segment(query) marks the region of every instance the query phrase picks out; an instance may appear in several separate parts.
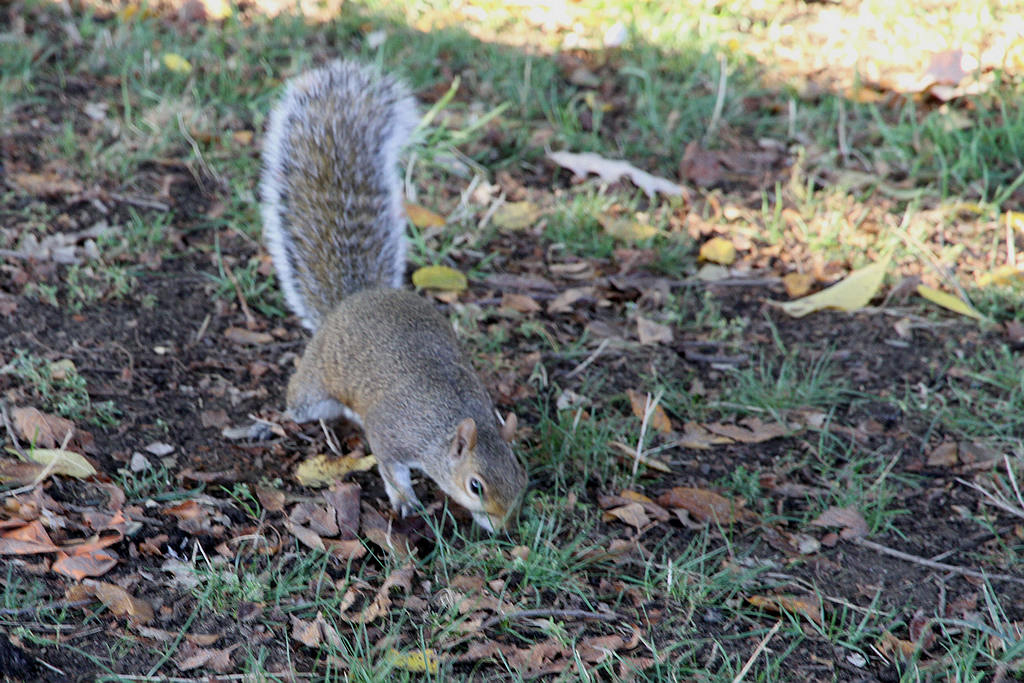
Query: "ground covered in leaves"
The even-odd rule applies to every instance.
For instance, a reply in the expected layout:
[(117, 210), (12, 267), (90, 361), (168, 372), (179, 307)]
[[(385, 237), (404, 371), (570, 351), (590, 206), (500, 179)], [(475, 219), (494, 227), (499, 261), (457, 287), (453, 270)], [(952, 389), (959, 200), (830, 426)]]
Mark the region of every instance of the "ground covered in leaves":
[[(997, 46), (1011, 63), (1016, 45), (995, 36), (980, 54), (975, 89), (926, 60), (902, 64), (917, 80), (866, 67), (867, 85), (850, 78), (841, 60), (799, 70), (790, 33), (776, 64), (754, 30), (750, 45), (721, 44), (752, 58), (733, 73), (734, 102), (716, 105), (717, 59), (691, 87), (712, 130), (686, 135), (691, 113), (680, 100), (669, 113), (687, 144), (658, 146), (659, 132), (636, 127), (642, 106), (625, 84), (631, 56), (600, 47), (615, 37), (564, 8), (540, 18), (526, 6), (522, 35), (555, 31), (565, 40), (556, 56), (503, 37), (552, 76), (546, 112), (492, 110), (504, 97), (453, 43), (438, 48), (442, 60), (405, 67), (425, 108), (443, 99), (458, 76), (464, 84), (416, 149), (410, 209), (414, 265), (441, 263), (468, 275), (467, 291), (424, 293), (451, 317), (500, 408), (519, 414), (518, 451), (530, 471), (531, 490), (509, 534), (488, 538), (426, 481), (417, 481), (423, 516), (396, 519), (356, 427), (298, 425), (282, 420), (284, 386), (308, 336), (283, 310), (259, 233), (253, 186), (262, 120), (280, 78), (300, 70), (274, 50), (301, 35), (317, 59), (337, 52), (308, 23), (278, 20), (283, 36), (263, 27), (272, 74), (253, 56), (241, 80), (185, 51), (216, 39), (244, 51), (248, 28), (211, 40), (211, 4), (119, 12), (18, 3), (5, 9), (9, 35), (29, 45), (26, 59), (5, 41), (0, 217), (0, 554), (0, 676), (26, 680), (298, 678), (393, 676), (484, 679), (898, 680), (923, 677), (1006, 680), (1024, 677), (1024, 339), (1015, 251), (1024, 247), (1020, 155), (986, 155), (984, 172), (907, 164), (892, 129), (907, 116), (921, 123), (920, 153), (943, 157), (932, 114), (951, 107), (947, 135), (959, 135), (963, 118), (997, 109), (985, 92), (1015, 92), (1020, 83), (987, 63)], [(853, 312), (827, 310), (796, 318), (775, 304), (826, 289), (857, 269), (881, 263), (886, 277)], [(652, 173), (582, 178), (543, 153), (554, 146), (628, 161)], [(350, 43), (427, 39), (367, 14), (329, 28)], [(840, 5), (779, 4), (793, 25), (823, 31)], [(839, 107), (839, 139), (813, 139), (813, 116)], [(812, 110), (809, 132), (786, 122), (795, 107)], [(247, 439), (254, 419), (271, 427), (270, 440)], [(935, 305), (923, 283), (962, 303)], [(179, 72), (181, 52), (206, 76)], [(230, 79), (231, 101), (206, 80)], [(482, 21), (473, 40), (503, 33)], [(475, 6), (462, 5), (449, 15), (472, 20)], [(244, 7), (234, 22), (262, 21)]]

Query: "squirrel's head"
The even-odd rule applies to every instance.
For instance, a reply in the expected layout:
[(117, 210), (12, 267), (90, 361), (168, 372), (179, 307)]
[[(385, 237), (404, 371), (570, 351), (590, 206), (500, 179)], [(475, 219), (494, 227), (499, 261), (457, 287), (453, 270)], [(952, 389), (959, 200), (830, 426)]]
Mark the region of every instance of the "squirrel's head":
[(492, 533), (501, 530), (517, 510), (527, 485), (526, 471), (509, 446), (517, 425), (516, 416), (510, 412), (501, 429), (479, 429), (473, 418), (465, 418), (458, 423), (450, 445), (449, 462), (453, 462), (451, 488), (447, 493), (469, 511), (480, 526)]

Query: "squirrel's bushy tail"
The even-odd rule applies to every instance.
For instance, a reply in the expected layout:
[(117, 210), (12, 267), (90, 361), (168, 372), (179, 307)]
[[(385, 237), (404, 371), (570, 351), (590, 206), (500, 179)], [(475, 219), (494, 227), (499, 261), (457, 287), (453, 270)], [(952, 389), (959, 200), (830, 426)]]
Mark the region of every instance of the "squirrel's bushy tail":
[(405, 268), (405, 218), (400, 179), (396, 169), (399, 152), (417, 121), (416, 105), (404, 84), (372, 67), (350, 61), (337, 61), (290, 79), (282, 97), (272, 110), (262, 152), (263, 166), (260, 185), (265, 241), (272, 256), (286, 301), (307, 328), (314, 330), (343, 297), (367, 287), (400, 287)]

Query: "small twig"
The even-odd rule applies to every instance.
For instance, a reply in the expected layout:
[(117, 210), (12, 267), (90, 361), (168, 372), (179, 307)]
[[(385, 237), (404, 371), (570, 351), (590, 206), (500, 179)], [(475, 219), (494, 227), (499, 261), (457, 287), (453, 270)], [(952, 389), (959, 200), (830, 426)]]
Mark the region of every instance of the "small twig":
[(651, 396), (648, 392), (646, 395), (644, 413), (636, 446), (632, 470), (632, 478), (635, 480), (640, 462), (646, 462), (647, 460), (644, 456), (643, 449), (644, 438), (648, 427), (649, 421), (656, 408), (661, 399), (663, 392), (659, 391), (652, 400)]
[(328, 426), (324, 419), (320, 419), (319, 423), (325, 437), (327, 447), (337, 456), (342, 456), (341, 449), (336, 437)]
[(909, 562), (934, 569), (985, 580), (999, 580), (1024, 585), (1024, 578), (1005, 574), (983, 572), (948, 564), (932, 561), (922, 557), (902, 552), (868, 540), (855, 538), (851, 541), (865, 548)]
[(245, 315), (247, 328), (254, 331), (258, 326), (254, 316), (248, 306), (241, 289), (240, 284), (226, 260), (221, 259), (221, 264), (233, 285), (243, 313)]
[(780, 628), (783, 622), (779, 619), (776, 623), (759, 643), (744, 665), (740, 672), (736, 676), (733, 680), (733, 683), (740, 683), (744, 678), (762, 651), (766, 648), (767, 644)]
[(568, 379), (574, 377), (596, 360), (599, 355), (603, 352), (610, 342), (610, 338), (605, 338), (591, 354), (581, 363), (568, 373), (566, 374), (565, 378)]

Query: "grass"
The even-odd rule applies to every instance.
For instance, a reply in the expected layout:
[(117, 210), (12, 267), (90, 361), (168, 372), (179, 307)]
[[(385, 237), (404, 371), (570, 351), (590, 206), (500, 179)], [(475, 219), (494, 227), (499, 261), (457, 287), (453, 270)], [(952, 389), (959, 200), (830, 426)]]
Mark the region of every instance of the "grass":
[(73, 364), (69, 362), (58, 362), (54, 363), (21, 350), (12, 363), (2, 370), (26, 383), (48, 409), (56, 412), (60, 415), (75, 420), (84, 420), (97, 425), (117, 425), (119, 412), (112, 401), (93, 402), (87, 390), (85, 378), (81, 376)]

